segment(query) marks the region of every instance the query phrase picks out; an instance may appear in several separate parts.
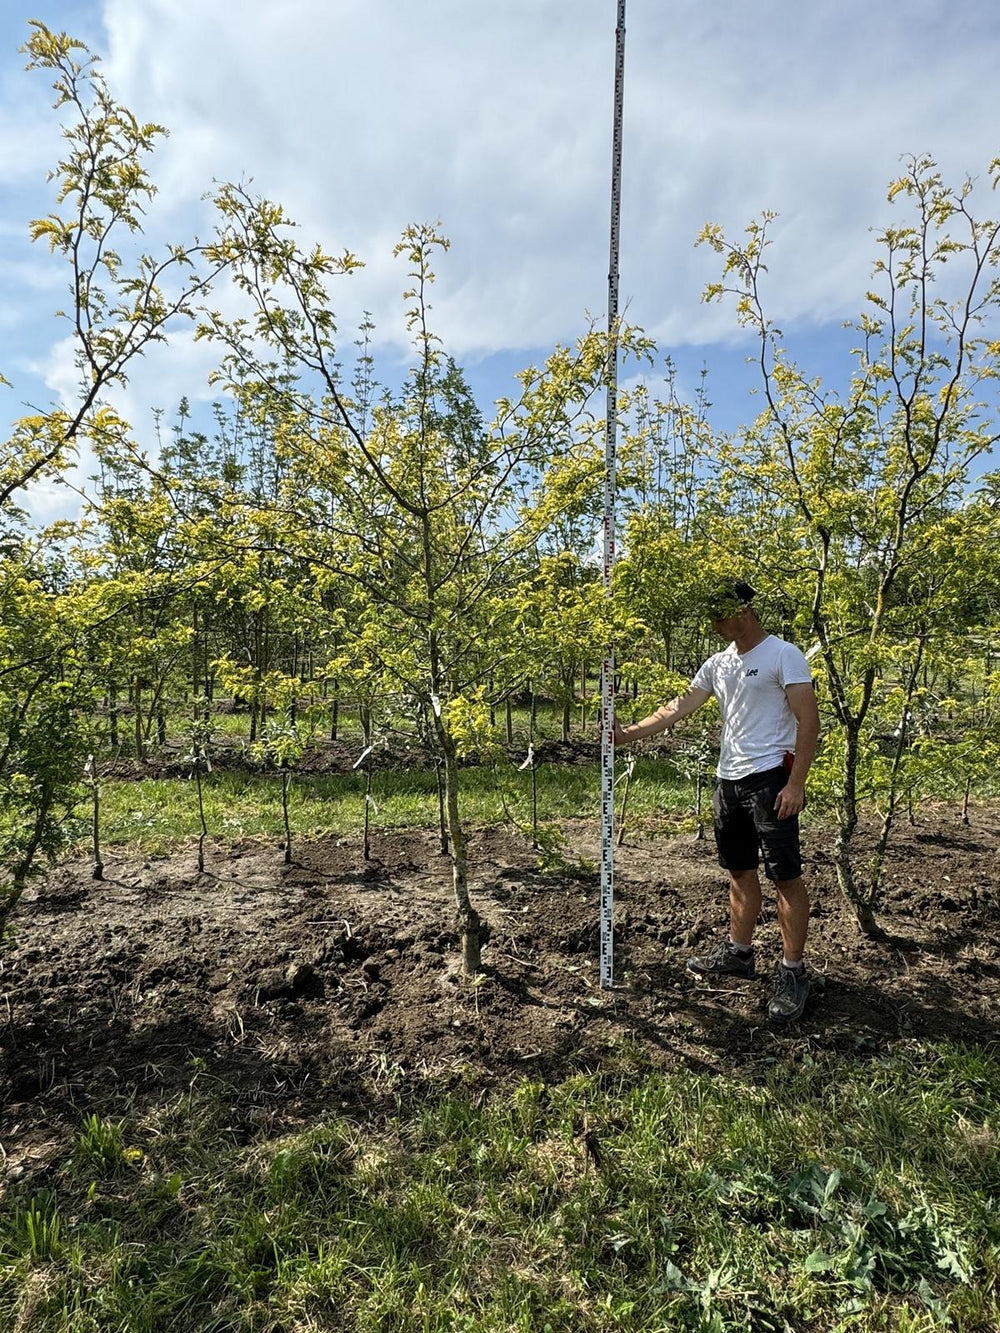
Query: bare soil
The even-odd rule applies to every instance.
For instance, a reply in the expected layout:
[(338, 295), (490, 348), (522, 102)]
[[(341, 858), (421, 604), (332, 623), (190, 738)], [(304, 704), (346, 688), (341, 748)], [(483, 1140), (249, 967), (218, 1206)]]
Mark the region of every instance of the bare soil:
[[(956, 811), (942, 807), (899, 829), (887, 868), (881, 941), (863, 939), (836, 887), (829, 855), (832, 834), (816, 824), (807, 831), (806, 878), (815, 904), (809, 955), (816, 985), (803, 1020), (782, 1029), (766, 1020), (767, 980), (780, 951), (773, 901), (766, 901), (758, 941), (759, 980), (707, 986), (685, 972), (686, 957), (726, 929), (726, 890), (710, 839), (642, 837), (619, 849), (616, 867), (615, 987), (601, 991), (598, 960), (598, 881), (593, 869), (541, 873), (528, 839), (502, 827), (479, 829), (470, 840), (476, 903), (493, 928), (479, 985), (461, 980), (448, 862), (429, 831), (376, 834), (373, 861), (364, 863), (358, 838), (301, 843), (290, 867), (274, 843), (209, 844), (206, 873), (197, 874), (194, 847), (166, 859), (112, 856), (99, 883), (83, 859), (63, 864), (24, 898), (16, 920), (16, 944), (0, 959), (0, 1144), (16, 1174), (52, 1155), (88, 1112), (140, 1115), (198, 1088), (218, 1088), (220, 1127), (243, 1143), (328, 1110), (375, 1108), (451, 1086), (489, 1089), (527, 1076), (558, 1080), (581, 1070), (619, 1076), (630, 1068), (685, 1066), (745, 1074), (787, 1056), (876, 1053), (901, 1040), (945, 1038), (984, 1045), (997, 1043), (1000, 1008), (1000, 863), (996, 807), (980, 806), (964, 827)], [(565, 826), (572, 854), (598, 861), (597, 828), (583, 823)]]

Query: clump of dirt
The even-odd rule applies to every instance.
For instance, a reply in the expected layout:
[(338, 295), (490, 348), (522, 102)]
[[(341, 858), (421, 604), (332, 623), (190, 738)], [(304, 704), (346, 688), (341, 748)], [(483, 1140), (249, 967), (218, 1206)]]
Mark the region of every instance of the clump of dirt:
[[(824, 829), (809, 830), (805, 875), (815, 904), (809, 955), (817, 985), (803, 1020), (783, 1029), (766, 1021), (767, 975), (756, 982), (704, 985), (685, 972), (687, 955), (726, 929), (726, 888), (709, 839), (641, 837), (619, 849), (616, 865), (615, 988), (599, 986), (597, 878), (541, 871), (525, 836), (500, 827), (481, 828), (470, 839), (475, 902), (492, 926), (482, 979), (472, 986), (460, 977), (449, 864), (430, 831), (379, 834), (367, 865), (356, 838), (303, 843), (290, 867), (274, 843), (209, 844), (206, 873), (198, 874), (193, 849), (162, 859), (110, 856), (100, 883), (83, 860), (66, 862), (24, 898), (0, 973), (0, 1135), (9, 1161), (57, 1138), (91, 1108), (109, 1114), (141, 1111), (209, 1079), (227, 1091), (229, 1131), (243, 1139), (324, 1108), (371, 1105), (380, 1096), (456, 1083), (499, 1084), (529, 1075), (555, 1081), (577, 1071), (620, 1070), (628, 1060), (743, 1072), (792, 1052), (875, 1052), (900, 1039), (930, 1037), (995, 1043), (1000, 1009), (1000, 969), (992, 943), (1000, 930), (1000, 883), (995, 809), (982, 807), (965, 827), (945, 808), (899, 830), (887, 868), (882, 941), (864, 940), (836, 888)], [(759, 963), (776, 963), (780, 950), (773, 900), (766, 901), (758, 937)], [(598, 860), (597, 828), (571, 823), (565, 829), (573, 855)]]

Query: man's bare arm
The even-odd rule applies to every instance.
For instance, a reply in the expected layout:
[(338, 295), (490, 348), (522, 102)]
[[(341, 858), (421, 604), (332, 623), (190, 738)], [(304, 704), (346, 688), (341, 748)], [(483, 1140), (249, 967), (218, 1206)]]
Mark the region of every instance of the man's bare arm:
[(710, 692), (699, 688), (691, 687), (685, 693), (659, 708), (652, 714), (637, 723), (625, 727), (615, 724), (615, 744), (621, 745), (644, 739), (671, 728), (678, 722), (694, 712), (712, 697)]
[(801, 812), (805, 805), (805, 780), (815, 756), (820, 730), (819, 716), (814, 687), (811, 683), (799, 683), (786, 686), (785, 693), (797, 724), (794, 762), (785, 787), (779, 792), (775, 802), (775, 808), (779, 818), (788, 818)]

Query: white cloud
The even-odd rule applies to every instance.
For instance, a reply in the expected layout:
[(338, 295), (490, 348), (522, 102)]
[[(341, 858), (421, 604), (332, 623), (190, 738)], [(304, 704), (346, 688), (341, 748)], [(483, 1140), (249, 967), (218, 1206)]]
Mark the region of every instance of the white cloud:
[[(86, 22), (106, 58), (104, 70), (115, 93), (139, 114), (171, 128), (152, 168), (160, 186), (150, 236), (180, 240), (207, 229), (210, 212), (200, 197), (214, 179), (249, 177), (302, 224), (302, 239), (357, 251), (368, 267), (335, 291), (344, 342), (353, 340), (362, 309), (373, 311), (379, 340), (399, 355), (406, 342), (400, 297), (406, 270), (389, 252), (405, 223), (439, 218), (454, 246), (439, 262), (432, 321), (452, 353), (472, 359), (524, 348), (525, 360), (582, 330), (586, 311), (602, 316), (606, 294), (614, 6), (606, 0), (508, 0), (496, 6), (462, 0), (282, 0), (185, 0), (84, 0), (63, 6), (57, 26)], [(717, 274), (717, 257), (692, 245), (705, 220), (719, 221), (734, 235), (764, 207), (778, 210), (767, 285), (774, 315), (786, 328), (821, 329), (859, 312), (875, 248), (871, 232), (891, 216), (884, 193), (903, 153), (930, 151), (952, 181), (983, 170), (998, 150), (992, 90), (1000, 57), (1000, 11), (977, 0), (913, 0), (905, 7), (854, 0), (796, 7), (774, 0), (748, 6), (733, 0), (630, 0), (628, 8), (621, 272), (622, 305), (669, 348), (731, 344), (738, 339), (731, 309), (700, 304), (701, 289)], [(51, 145), (35, 128), (40, 100), (35, 92), (30, 115), (1, 146), (20, 178), (30, 165), (25, 136), (46, 155)], [(137, 375), (133, 393), (179, 388), (205, 365), (179, 352), (175, 370), (159, 355), (153, 385)], [(4, 101), (12, 106), (18, 84), (4, 74)], [(15, 307), (27, 321), (33, 317), (23, 295)]]
[[(163, 155), (167, 193), (189, 200), (214, 177), (247, 174), (331, 247), (355, 247), (370, 264), (358, 285), (381, 324), (395, 319), (400, 274), (386, 261), (387, 246), (407, 221), (440, 217), (454, 242), (435, 301), (445, 336), (460, 354), (543, 344), (578, 328), (585, 308), (599, 311), (604, 303), (614, 8), (600, 0), (521, 0), (494, 7), (444, 0), (409, 7), (387, 0), (266, 2), (108, 0), (109, 71), (124, 97), (174, 130)], [(690, 248), (702, 222), (711, 217), (737, 230), (764, 206), (783, 213), (773, 260), (775, 293), (784, 319), (834, 320), (857, 309), (873, 249), (867, 227), (885, 218), (884, 189), (903, 151), (936, 151), (954, 174), (983, 168), (993, 151), (991, 120), (982, 101), (1000, 50), (998, 20), (967, 0), (948, 10), (924, 0), (905, 11), (858, 2), (793, 10), (775, 0), (755, 6), (632, 0), (628, 20), (622, 291), (636, 317), (672, 341), (712, 341), (731, 328), (731, 315), (699, 307), (700, 289), (715, 272), (711, 255)]]

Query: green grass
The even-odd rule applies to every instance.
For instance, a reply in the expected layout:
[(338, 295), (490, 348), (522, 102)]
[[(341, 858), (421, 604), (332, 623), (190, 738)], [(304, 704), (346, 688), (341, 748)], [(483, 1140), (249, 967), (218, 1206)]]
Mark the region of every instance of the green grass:
[[(823, 1333), (840, 1330), (983, 1333), (1000, 1327), (1000, 1060), (973, 1050), (911, 1046), (875, 1063), (812, 1061), (776, 1065), (762, 1082), (691, 1073), (649, 1074), (623, 1050), (617, 1075), (575, 1078), (557, 1087), (526, 1081), (507, 1093), (399, 1100), (395, 1117), (376, 1125), (336, 1116), (296, 1135), (238, 1148), (218, 1128), (227, 1123), (227, 1090), (192, 1095), (138, 1123), (82, 1124), (78, 1145), (47, 1177), (11, 1186), (0, 1223), (0, 1327), (36, 1333), (299, 1333), (308, 1330), (395, 1333), (652, 1333), (657, 1330)], [(579, 1146), (585, 1124), (599, 1145), (599, 1166)]]
[[(105, 846), (128, 844), (148, 854), (161, 854), (176, 842), (200, 833), (195, 782), (177, 778), (102, 783), (102, 836)], [(283, 837), (280, 777), (220, 771), (207, 776), (202, 784), (209, 833), (228, 841), (248, 836)], [(346, 835), (357, 832), (363, 825), (365, 776), (358, 772), (345, 775), (294, 778), (290, 793), (290, 822), (294, 836)], [(437, 788), (433, 770), (413, 769), (381, 772), (374, 776), (372, 824), (377, 828), (437, 827)], [(485, 766), (463, 769), (461, 798), (464, 817), (473, 823), (497, 823), (505, 818), (504, 802), (513, 819), (524, 827), (531, 824), (531, 775), (505, 766), (498, 775)], [(627, 810), (634, 820), (654, 823), (690, 812), (693, 799), (691, 784), (660, 758), (639, 760)], [(599, 774), (596, 765), (542, 766), (538, 769), (539, 820), (551, 820), (599, 813)]]

